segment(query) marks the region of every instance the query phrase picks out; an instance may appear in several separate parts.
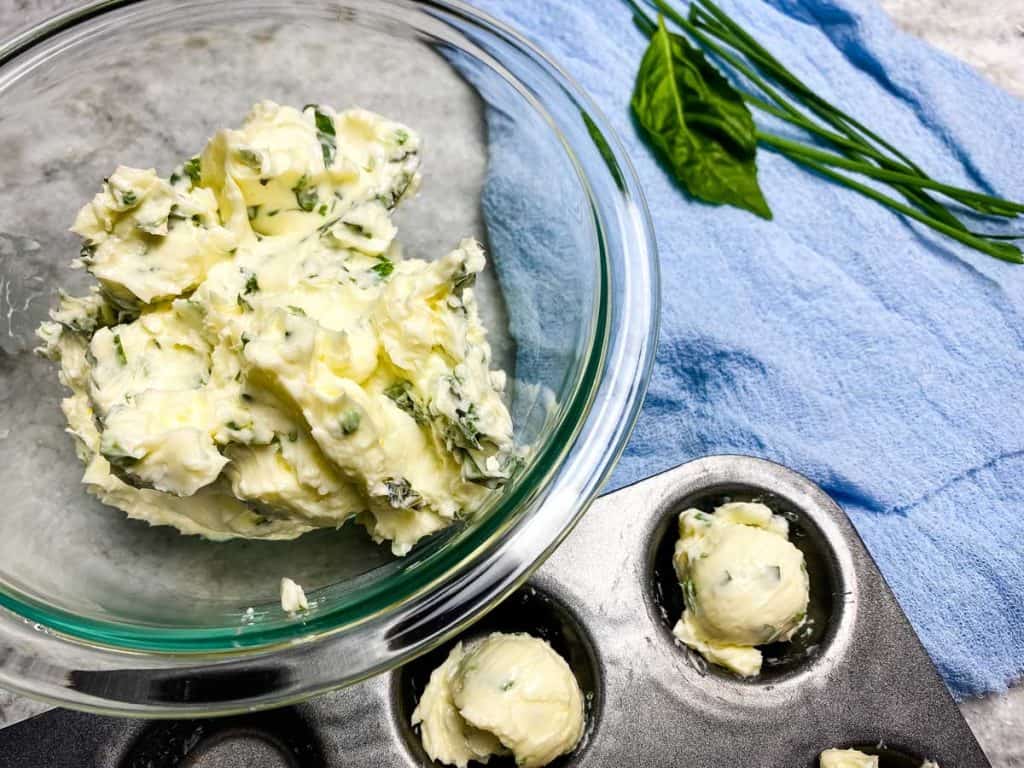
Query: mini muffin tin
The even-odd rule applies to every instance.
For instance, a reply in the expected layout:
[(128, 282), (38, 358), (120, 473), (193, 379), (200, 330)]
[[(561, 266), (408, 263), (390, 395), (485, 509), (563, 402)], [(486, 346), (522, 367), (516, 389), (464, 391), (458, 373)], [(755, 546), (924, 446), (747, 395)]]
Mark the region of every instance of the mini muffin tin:
[[(881, 756), (881, 768), (917, 768), (926, 757), (946, 768), (976, 768), (989, 764), (847, 517), (831, 499), (805, 478), (776, 464), (753, 458), (722, 456), (695, 461), (598, 499), (570, 537), (525, 585), (460, 636), (462, 640), (495, 631), (527, 632), (547, 639), (569, 662), (587, 698), (587, 727), (580, 747), (551, 766), (687, 766), (693, 768), (812, 768), (824, 748), (854, 746)], [(429, 676), (455, 643), (453, 639), (398, 670), (302, 704), (271, 712), (218, 719), (152, 722), (111, 718), (57, 710), (0, 731), (0, 766), (63, 768), (141, 768), (258, 766), (300, 768), (432, 766), (409, 720)], [(709, 664), (675, 640), (671, 631), (684, 606), (671, 561), (679, 512), (692, 505), (709, 511), (727, 500), (760, 500), (791, 521), (791, 540), (805, 553), (811, 584), (810, 624), (793, 642), (766, 646), (762, 675), (744, 680)], [(492, 768), (514, 765), (510, 757), (490, 761)]]

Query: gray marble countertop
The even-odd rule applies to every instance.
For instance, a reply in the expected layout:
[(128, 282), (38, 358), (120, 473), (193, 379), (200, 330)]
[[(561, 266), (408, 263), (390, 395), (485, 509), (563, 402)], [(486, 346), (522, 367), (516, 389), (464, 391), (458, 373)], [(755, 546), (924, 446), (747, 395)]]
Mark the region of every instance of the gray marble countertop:
[[(1002, 87), (1024, 98), (1024, 0), (880, 0), (882, 5), (904, 29), (923, 38), (937, 47), (966, 61)], [(1024, 684), (1003, 693), (964, 702), (961, 710), (995, 768), (1024, 768)], [(5, 37), (58, 11), (76, 5), (70, 0), (0, 0), (0, 36)], [(46, 709), (45, 705), (0, 691), (0, 726), (26, 718)]]

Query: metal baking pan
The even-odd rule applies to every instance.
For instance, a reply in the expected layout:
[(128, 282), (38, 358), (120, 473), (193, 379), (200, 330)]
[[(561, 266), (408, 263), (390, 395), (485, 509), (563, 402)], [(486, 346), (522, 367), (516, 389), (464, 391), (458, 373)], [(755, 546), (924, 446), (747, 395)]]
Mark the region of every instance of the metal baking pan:
[[(569, 662), (587, 696), (587, 730), (580, 746), (553, 766), (686, 766), (690, 768), (812, 768), (823, 748), (853, 745), (881, 755), (881, 768), (917, 768), (926, 757), (946, 768), (979, 768), (990, 765), (846, 515), (827, 495), (804, 477), (771, 462), (725, 455), (695, 461), (600, 498), (565, 542), (524, 586), (464, 633), (462, 638), (494, 631), (526, 631), (546, 638)], [(284, 710), (212, 720), (170, 721), (127, 720), (56, 710), (0, 731), (0, 765), (24, 768), (141, 768), (259, 766), (301, 768), (432, 766), (408, 722), (430, 672), (449, 651), (454, 639), (394, 672)], [(766, 647), (763, 673), (747, 681), (710, 666), (672, 638), (671, 628), (682, 610), (682, 597), (670, 562), (679, 511), (692, 505), (709, 510), (728, 499), (759, 499), (790, 519), (792, 541), (805, 552), (811, 583), (811, 628), (798, 642)], [(490, 761), (493, 768), (512, 764), (504, 759)]]

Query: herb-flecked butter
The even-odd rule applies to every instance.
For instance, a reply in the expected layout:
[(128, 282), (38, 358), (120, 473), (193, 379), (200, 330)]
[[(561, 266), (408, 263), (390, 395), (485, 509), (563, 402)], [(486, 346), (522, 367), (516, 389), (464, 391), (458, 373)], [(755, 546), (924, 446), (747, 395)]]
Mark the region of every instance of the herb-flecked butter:
[(72, 229), (84, 239), (79, 261), (99, 282), (86, 297), (65, 296), (39, 331), (43, 352), (59, 363), (61, 380), (72, 392), (61, 404), (86, 469), (83, 480), (90, 492), (133, 517), (218, 540), (235, 537), (285, 539), (357, 517), (377, 542), (387, 540), (396, 554), (404, 554), (419, 540), (478, 508), (492, 490), (506, 482), (521, 462), (503, 395), (505, 373), (490, 368), (491, 352), (477, 308), (472, 279), (486, 266), (482, 248), (470, 238), (434, 262), (402, 258), (391, 213), (419, 185), (419, 136), (408, 127), (367, 111), (311, 105), (301, 110), (265, 102), (255, 105), (240, 128), (217, 131), (200, 154), (163, 179), (153, 170), (118, 167), (78, 215)]

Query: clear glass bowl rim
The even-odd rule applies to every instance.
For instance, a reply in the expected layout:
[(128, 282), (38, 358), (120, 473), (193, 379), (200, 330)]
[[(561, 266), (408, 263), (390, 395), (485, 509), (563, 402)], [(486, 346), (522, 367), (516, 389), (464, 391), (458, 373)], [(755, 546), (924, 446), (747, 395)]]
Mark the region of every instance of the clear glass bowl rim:
[[(495, 513), (448, 553), (405, 580), (407, 589), (398, 600), (373, 601), (355, 620), (344, 607), (302, 624), (264, 632), (228, 651), (199, 629), (176, 630), (178, 643), (129, 634), (126, 638), (79, 619), (0, 593), (0, 685), (56, 704), (112, 714), (167, 716), (226, 714), (279, 705), (357, 681), (401, 663), (445, 641), (524, 582), (572, 528), (594, 498), (622, 452), (640, 408), (653, 365), (659, 317), (659, 278), (652, 226), (636, 175), (618, 140), (582, 89), (541, 51), (504, 24), (457, 0), (414, 0), (403, 5), (435, 9), (473, 26), (476, 34), (497, 35), (541, 68), (578, 107), (593, 142), (589, 164), (568, 148), (587, 186), (602, 245), (600, 287), (594, 341), (572, 401), (548, 446), (550, 452), (533, 464), (542, 486), (525, 481), (501, 506), (522, 504), (527, 511), (519, 516)], [(142, 0), (101, 0), (52, 17), (0, 44), (0, 66), (12, 61), (55, 35)], [(245, 681), (259, 668), (270, 683), (255, 692), (248, 683), (239, 696), (219, 695), (215, 701), (176, 700), (166, 696), (167, 682), (216, 674), (230, 690), (232, 680)], [(315, 660), (345, 659), (342, 672), (296, 675)], [(119, 685), (82, 686), (73, 682), (78, 673), (121, 681)]]

